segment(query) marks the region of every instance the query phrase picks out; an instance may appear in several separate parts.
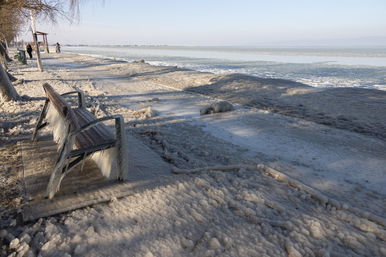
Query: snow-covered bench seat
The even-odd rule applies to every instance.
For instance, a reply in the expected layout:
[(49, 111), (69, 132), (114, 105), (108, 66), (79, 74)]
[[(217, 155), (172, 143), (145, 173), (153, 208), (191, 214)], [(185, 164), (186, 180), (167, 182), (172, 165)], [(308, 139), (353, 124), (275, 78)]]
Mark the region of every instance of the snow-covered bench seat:
[[(123, 117), (119, 115), (109, 116), (97, 119), (95, 116), (85, 109), (83, 92), (78, 91), (74, 91), (59, 95), (47, 82), (43, 85), (46, 95), (46, 100), (37, 123), (31, 140), (35, 142), (39, 130), (48, 125), (53, 133), (54, 140), (58, 145), (59, 155), (54, 168), (51, 174), (47, 189), (47, 196), (51, 199), (59, 189), (62, 180), (76, 165), (89, 156), (94, 160), (104, 176), (110, 179), (124, 180), (127, 176), (127, 141), (125, 133)], [(73, 109), (64, 97), (73, 94), (78, 94), (78, 106)], [(115, 136), (103, 122), (111, 119), (115, 120)]]

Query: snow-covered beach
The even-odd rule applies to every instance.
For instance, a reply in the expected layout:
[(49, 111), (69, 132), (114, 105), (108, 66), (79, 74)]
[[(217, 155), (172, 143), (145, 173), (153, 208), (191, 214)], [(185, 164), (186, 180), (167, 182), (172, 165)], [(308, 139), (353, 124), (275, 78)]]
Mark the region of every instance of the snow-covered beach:
[[(38, 72), (31, 61), (28, 66), (12, 65), (13, 75), (23, 80), (14, 84), (23, 101), (1, 104), (1, 158), (2, 219), (1, 223), (2, 255), (49, 256), (377, 256), (386, 256), (386, 228), (383, 222), (386, 218), (386, 91), (361, 88), (317, 88), (289, 80), (251, 77), (239, 74), (216, 74), (166, 66), (154, 66), (141, 62), (128, 62), (69, 54), (43, 55), (46, 72)], [(16, 142), (30, 137), (44, 99), (43, 82), (47, 82), (60, 92), (67, 92), (76, 88), (86, 92), (89, 107), (97, 116), (120, 114), (124, 116), (128, 133), (139, 139), (162, 158), (168, 165), (181, 169), (203, 169), (195, 175), (171, 175), (170, 182), (121, 199), (111, 199), (110, 203), (96, 205), (25, 224), (18, 219), (18, 210), (23, 204), (23, 189), (19, 178), (24, 168)], [(268, 165), (315, 189), (326, 197), (337, 201), (338, 205), (322, 203), (308, 192), (269, 176), (257, 169), (249, 169), (260, 164)], [(235, 105), (235, 111), (201, 116), (200, 109), (219, 100), (226, 100)], [(152, 116), (140, 111), (151, 107)], [(378, 217), (380, 222), (374, 221), (373, 216)], [(226, 167), (236, 167), (229, 171)]]

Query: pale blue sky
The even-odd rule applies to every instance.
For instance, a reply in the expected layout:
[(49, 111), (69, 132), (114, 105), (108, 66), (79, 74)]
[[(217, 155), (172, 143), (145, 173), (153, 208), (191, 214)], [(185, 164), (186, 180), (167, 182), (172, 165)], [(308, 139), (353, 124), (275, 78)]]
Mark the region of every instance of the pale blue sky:
[(386, 45), (386, 0), (245, 0), (196, 0), (192, 1), (182, 0), (107, 0), (103, 1), (91, 0), (82, 3), (80, 8), (81, 16), (79, 22), (71, 25), (64, 21), (56, 25), (38, 24), (38, 30), (48, 32), (50, 43), (56, 42), (76, 44), (158, 44), (181, 45), (269, 45), (273, 43), (279, 45), (312, 45), (329, 44), (333, 45), (380, 44)]

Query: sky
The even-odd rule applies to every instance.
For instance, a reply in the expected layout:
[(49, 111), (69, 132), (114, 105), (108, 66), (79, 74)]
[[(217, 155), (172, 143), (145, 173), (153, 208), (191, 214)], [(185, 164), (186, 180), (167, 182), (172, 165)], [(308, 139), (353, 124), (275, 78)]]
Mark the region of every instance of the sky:
[[(49, 33), (49, 43), (74, 44), (175, 45), (235, 46), (294, 45), (304, 46), (309, 45), (353, 46), (370, 45), (386, 46), (386, 0), (232, 0), (141, 0), (137, 1), (129, 0), (86, 0), (81, 3), (79, 21), (71, 24), (64, 19), (55, 24), (50, 24), (43, 20), (38, 21), (37, 30)], [(28, 39), (30, 34), (27, 30), (20, 37)]]

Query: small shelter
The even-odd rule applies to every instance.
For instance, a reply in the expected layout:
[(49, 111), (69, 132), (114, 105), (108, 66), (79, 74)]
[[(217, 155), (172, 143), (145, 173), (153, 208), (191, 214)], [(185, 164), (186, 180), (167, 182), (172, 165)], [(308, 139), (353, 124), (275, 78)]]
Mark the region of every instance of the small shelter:
[(49, 49), (47, 37), (48, 33), (37, 31), (36, 30), (36, 34), (37, 36), (41, 35), (43, 37), (43, 41), (44, 47), (46, 53), (49, 53)]

